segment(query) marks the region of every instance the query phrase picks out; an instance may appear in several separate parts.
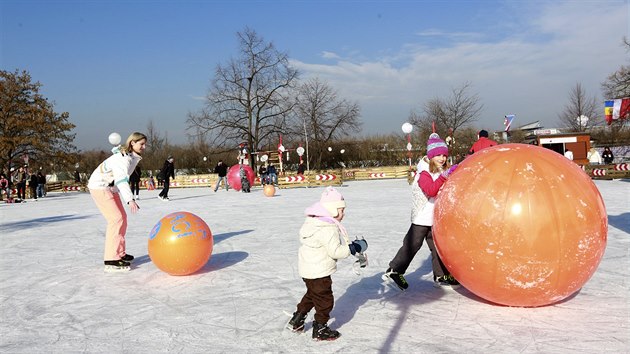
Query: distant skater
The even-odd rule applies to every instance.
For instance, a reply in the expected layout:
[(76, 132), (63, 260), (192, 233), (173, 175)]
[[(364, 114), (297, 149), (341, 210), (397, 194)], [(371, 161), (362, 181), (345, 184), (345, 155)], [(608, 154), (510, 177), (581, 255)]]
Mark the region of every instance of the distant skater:
[(169, 201), (168, 193), (170, 188), (170, 178), (175, 178), (174, 163), (174, 158), (169, 155), (167, 159), (166, 159), (162, 168), (158, 175), (158, 176), (162, 176), (164, 182), (162, 190), (157, 197), (163, 201)]

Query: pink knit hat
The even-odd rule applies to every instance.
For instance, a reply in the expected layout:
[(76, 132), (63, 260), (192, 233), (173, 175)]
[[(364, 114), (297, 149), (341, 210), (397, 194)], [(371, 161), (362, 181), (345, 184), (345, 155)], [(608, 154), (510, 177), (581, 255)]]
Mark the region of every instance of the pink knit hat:
[(430, 159), (438, 155), (448, 156), (448, 149), (446, 143), (441, 139), (437, 133), (432, 133), (429, 137), (427, 144), (427, 157)]
[(344, 199), (342, 195), (336, 189), (332, 187), (327, 187), (325, 191), (323, 192), (321, 197), (320, 202), (325, 209), (329, 212), (332, 217), (336, 217), (338, 213), (338, 208), (345, 208), (346, 204)]

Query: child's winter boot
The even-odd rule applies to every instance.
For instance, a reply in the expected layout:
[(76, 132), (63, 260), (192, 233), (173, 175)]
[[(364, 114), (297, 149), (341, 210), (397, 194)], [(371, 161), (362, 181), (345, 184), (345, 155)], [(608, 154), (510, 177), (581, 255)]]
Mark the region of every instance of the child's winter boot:
[(296, 311), (296, 312), (293, 313), (293, 316), (288, 323), (288, 328), (295, 332), (303, 330), (304, 326), (304, 324), (307, 314)]
[(335, 340), (341, 336), (341, 335), (338, 331), (330, 329), (325, 323), (321, 324), (315, 321), (313, 323), (313, 331), (312, 338), (316, 340), (325, 340), (330, 341)]

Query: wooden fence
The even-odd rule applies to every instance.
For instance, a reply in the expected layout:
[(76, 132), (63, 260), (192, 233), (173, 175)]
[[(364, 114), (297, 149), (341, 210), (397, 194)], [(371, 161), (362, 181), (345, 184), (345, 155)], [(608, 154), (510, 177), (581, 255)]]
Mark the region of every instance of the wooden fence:
[[(406, 179), (410, 184), (416, 174), (415, 167), (401, 166), (386, 166), (382, 167), (345, 169), (317, 171), (312, 170), (300, 176), (294, 173), (286, 173), (278, 176), (278, 188), (288, 188), (332, 186), (341, 186), (344, 181), (363, 180), (398, 179)], [(630, 164), (625, 163), (606, 165), (582, 165), (583, 170), (593, 179), (610, 179), (630, 178)], [(214, 188), (218, 178), (218, 174), (203, 174), (195, 175), (176, 176), (170, 183), (171, 188), (205, 187)], [(71, 181), (60, 181), (58, 182), (50, 182), (46, 184), (47, 191), (87, 191), (87, 187), (83, 184), (78, 184)], [(141, 181), (141, 188), (146, 189), (148, 185), (148, 179), (144, 177)], [(252, 187), (261, 187), (260, 180), (257, 176)], [(155, 180), (155, 188), (161, 189)]]
[(608, 180), (624, 178), (630, 178), (630, 164), (626, 163), (618, 163), (620, 164), (598, 165), (582, 165), (582, 167), (587, 174), (593, 179), (603, 179)]

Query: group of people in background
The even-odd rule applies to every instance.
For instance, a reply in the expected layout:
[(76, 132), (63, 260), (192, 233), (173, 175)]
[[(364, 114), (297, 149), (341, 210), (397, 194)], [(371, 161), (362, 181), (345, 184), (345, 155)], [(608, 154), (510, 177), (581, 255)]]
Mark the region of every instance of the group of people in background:
[[(613, 164), (614, 162), (614, 155), (610, 147), (605, 147), (601, 155), (595, 147), (591, 147), (587, 153), (586, 159), (588, 160), (590, 165)], [(564, 155), (568, 160), (574, 160), (574, 154), (570, 149), (566, 149)]]
[(276, 167), (271, 163), (266, 162), (259, 167), (259, 174), (260, 180), (262, 185), (270, 184), (278, 186), (278, 179)]
[[(7, 202), (24, 202), (27, 198), (27, 188), (28, 188), (31, 199), (36, 200), (45, 196), (46, 194), (46, 177), (40, 169), (37, 173), (29, 173), (28, 164), (20, 167), (16, 170), (12, 169), (9, 173), (0, 173), (0, 200), (1, 202), (5, 197)], [(13, 192), (15, 188), (15, 197)]]

